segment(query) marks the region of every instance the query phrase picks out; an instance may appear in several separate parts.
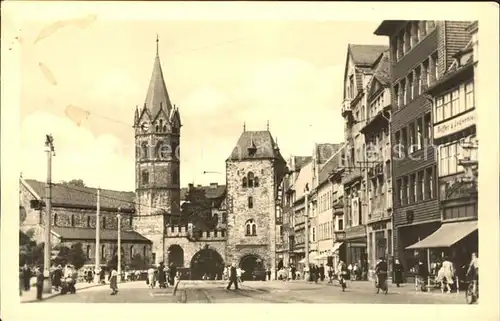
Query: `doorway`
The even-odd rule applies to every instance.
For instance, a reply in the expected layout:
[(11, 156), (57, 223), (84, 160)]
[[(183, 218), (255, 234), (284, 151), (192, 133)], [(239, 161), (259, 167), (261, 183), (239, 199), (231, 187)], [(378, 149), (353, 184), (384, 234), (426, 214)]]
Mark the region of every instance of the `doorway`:
[(206, 248), (197, 252), (193, 257), (191, 261), (191, 280), (200, 280), (204, 279), (204, 276), (210, 280), (220, 279), (222, 275), (224, 267), (224, 262), (221, 256), (218, 252), (212, 249)]

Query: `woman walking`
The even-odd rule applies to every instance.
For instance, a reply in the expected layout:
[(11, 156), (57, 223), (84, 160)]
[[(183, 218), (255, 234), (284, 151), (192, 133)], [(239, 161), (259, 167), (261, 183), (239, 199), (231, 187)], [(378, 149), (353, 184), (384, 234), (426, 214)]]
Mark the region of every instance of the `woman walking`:
[(451, 293), (451, 285), (453, 284), (454, 272), (453, 263), (445, 256), (444, 260), (443, 260), (440, 273), (439, 273), (442, 278), (441, 280), (442, 288), (442, 292), (446, 291), (447, 293)]
[(116, 295), (118, 292), (117, 281), (118, 273), (114, 267), (113, 267), (110, 274), (110, 287), (112, 291), (111, 295)]

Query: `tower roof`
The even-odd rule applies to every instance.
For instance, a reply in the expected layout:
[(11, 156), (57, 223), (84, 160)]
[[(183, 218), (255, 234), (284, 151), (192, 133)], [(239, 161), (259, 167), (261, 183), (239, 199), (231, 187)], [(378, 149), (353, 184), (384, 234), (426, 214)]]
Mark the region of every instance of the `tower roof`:
[(157, 47), (155, 59), (154, 61), (152, 74), (149, 85), (145, 101), (145, 107), (149, 109), (152, 117), (156, 116), (161, 108), (169, 115), (172, 108), (167, 89), (165, 83), (161, 66), (158, 49), (158, 43), (159, 41), (157, 37)]
[(276, 159), (284, 162), (284, 160), (275, 141), (269, 131), (244, 131), (241, 135), (237, 143), (227, 161), (236, 161), (258, 159)]

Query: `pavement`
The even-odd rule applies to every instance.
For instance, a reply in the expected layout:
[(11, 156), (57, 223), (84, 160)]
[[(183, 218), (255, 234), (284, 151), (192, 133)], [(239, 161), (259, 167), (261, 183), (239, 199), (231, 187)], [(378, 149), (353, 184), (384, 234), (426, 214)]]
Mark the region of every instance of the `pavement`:
[(173, 288), (159, 289), (149, 289), (144, 281), (123, 283), (119, 285), (119, 291), (117, 295), (110, 295), (111, 291), (108, 286), (95, 286), (79, 290), (75, 295), (60, 295), (40, 302), (54, 303), (58, 302), (79, 303), (367, 303), (390, 304), (465, 304), (465, 294), (462, 292), (458, 294), (449, 294), (416, 292), (412, 284), (398, 288), (390, 283), (389, 294), (376, 294), (373, 283), (361, 281), (348, 282), (348, 287), (344, 293), (337, 284), (330, 284), (323, 282), (317, 284), (300, 281), (247, 281), (241, 284), (238, 290), (226, 290), (227, 282), (223, 281), (181, 281), (177, 293), (173, 296)]

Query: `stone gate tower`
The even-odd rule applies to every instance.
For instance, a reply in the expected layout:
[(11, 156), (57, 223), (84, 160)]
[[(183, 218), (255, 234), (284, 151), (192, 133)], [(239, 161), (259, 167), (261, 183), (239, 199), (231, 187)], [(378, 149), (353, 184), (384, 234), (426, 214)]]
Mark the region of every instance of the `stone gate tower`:
[(269, 130), (263, 131), (248, 131), (244, 130), (226, 163), (226, 172), (227, 192), (230, 210), (228, 216), (226, 250), (226, 262), (239, 264), (246, 272), (251, 272), (259, 261), (274, 272), (276, 264), (276, 238), (280, 236), (276, 234), (276, 210), (278, 195), (278, 187), (286, 169), (286, 164)]
[(159, 56), (157, 39), (157, 45), (152, 74), (144, 105), (140, 109), (136, 108), (134, 120), (136, 153), (136, 214), (133, 224), (134, 230), (151, 240), (153, 244), (151, 256), (154, 264), (165, 260), (164, 238), (165, 228), (168, 220), (180, 215), (180, 153), (179, 149), (181, 124), (179, 111), (177, 107), (172, 105), (165, 84)]

